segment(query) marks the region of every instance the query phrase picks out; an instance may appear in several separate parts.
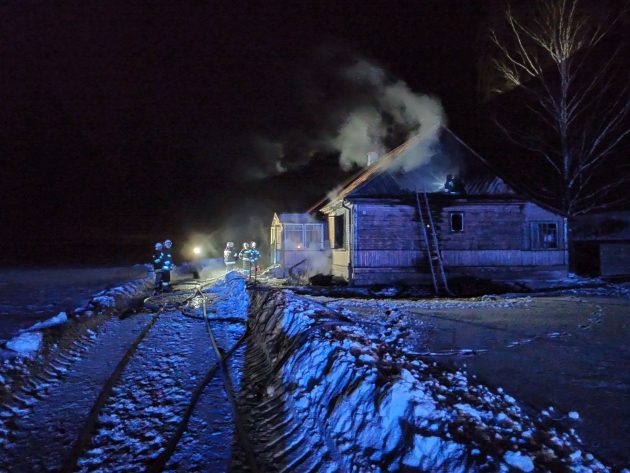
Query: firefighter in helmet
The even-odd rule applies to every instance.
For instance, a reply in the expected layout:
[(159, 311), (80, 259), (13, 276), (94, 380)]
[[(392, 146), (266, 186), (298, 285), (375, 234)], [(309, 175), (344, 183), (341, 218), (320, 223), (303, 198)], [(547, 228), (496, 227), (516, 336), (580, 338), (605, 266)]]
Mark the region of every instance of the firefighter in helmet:
[(227, 242), (226, 247), (224, 251), (224, 261), (226, 268), (226, 274), (234, 270), (236, 266), (236, 262), (239, 256), (234, 247), (234, 243), (230, 241), (231, 242)]
[(250, 268), (251, 264), (249, 243), (244, 242), (241, 250), (239, 253), (238, 258), (241, 262), (241, 269), (244, 274), (249, 275), (250, 273)]
[(170, 287), (170, 280), (171, 272), (175, 266), (173, 262), (171, 247), (172, 247), (172, 241), (167, 239), (163, 245), (162, 272), (162, 290), (168, 290)]
[(152, 257), (152, 264), (155, 275), (154, 292), (157, 293), (161, 291), (162, 277), (162, 271), (163, 250), (162, 252), (163, 246), (161, 242), (157, 242), (154, 247), (154, 251)]
[[(250, 242), (250, 253), (251, 269), (254, 273), (254, 277), (258, 276), (257, 275), (258, 269), (258, 263), (260, 259), (261, 255), (259, 250), (257, 249), (257, 245), (255, 241)], [(251, 277), (251, 270), (250, 272), (250, 279)]]

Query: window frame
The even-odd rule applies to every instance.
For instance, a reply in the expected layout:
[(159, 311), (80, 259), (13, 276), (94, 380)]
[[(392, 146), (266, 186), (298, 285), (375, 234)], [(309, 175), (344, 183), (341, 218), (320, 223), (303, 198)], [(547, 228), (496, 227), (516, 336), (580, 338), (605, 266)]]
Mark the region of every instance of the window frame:
[[(303, 229), (304, 235), (303, 234), (304, 249), (309, 250), (320, 250), (324, 249), (324, 225), (321, 223), (308, 223), (303, 225)], [(311, 248), (307, 243), (307, 236), (309, 232), (309, 228), (316, 230), (319, 236), (319, 244), (317, 248)]]
[[(303, 250), (305, 245), (304, 238), (304, 225), (302, 224), (288, 223), (283, 225), (283, 234), (284, 250)], [(288, 233), (298, 233), (298, 228), (295, 227), (299, 227), (300, 241), (297, 247), (293, 247), (293, 245), (289, 245), (288, 242), (293, 241), (288, 239)]]
[[(462, 211), (452, 211), (450, 212), (449, 213), (449, 225), (450, 233), (464, 233), (465, 231), (465, 219), (464, 212)], [(455, 230), (453, 224), (453, 218), (456, 214), (457, 215), (461, 216), (461, 229), (459, 230)]]
[[(536, 221), (530, 222), (530, 249), (538, 251), (545, 250), (561, 250), (560, 241), (560, 225), (558, 221), (544, 221)], [(544, 236), (542, 240), (538, 237), (544, 233), (541, 233), (541, 226), (551, 226), (555, 227), (555, 247), (545, 247), (544, 242)]]

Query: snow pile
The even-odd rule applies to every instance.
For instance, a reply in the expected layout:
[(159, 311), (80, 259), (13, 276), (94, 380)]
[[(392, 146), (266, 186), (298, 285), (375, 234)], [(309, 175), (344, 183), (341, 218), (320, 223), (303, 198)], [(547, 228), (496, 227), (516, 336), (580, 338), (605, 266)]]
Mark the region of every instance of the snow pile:
[[(573, 468), (577, 471), (608, 471), (606, 467), (580, 449), (580, 440), (573, 431), (566, 432), (541, 416), (533, 419), (524, 413), (513, 398), (500, 389), (494, 392), (485, 386), (471, 382), (465, 372), (451, 372), (436, 364), (407, 356), (388, 345), (369, 338), (364, 330), (323, 306), (287, 291), (270, 291), (253, 295), (254, 321), (253, 331), (262, 341), (266, 357), (274, 362), (273, 375), (261, 393), (263, 406), (280, 396), (287, 416), (277, 420), (287, 433), (299, 427), (306, 432), (300, 441), (300, 450), (329, 460), (340, 471), (392, 472), (409, 470), (462, 472), (471, 471), (497, 471), (510, 468), (522, 471)], [(287, 448), (277, 439), (259, 447), (273, 457), (283, 452), (273, 453), (274, 448)]]
[(530, 296), (502, 296), (487, 295), (480, 297), (461, 299), (435, 299), (413, 300), (353, 299), (339, 299), (321, 296), (312, 296), (308, 298), (324, 304), (334, 310), (341, 310), (346, 307), (355, 307), (368, 306), (374, 308), (382, 308), (386, 309), (397, 308), (442, 310), (449, 309), (467, 309), (481, 307), (503, 308), (529, 306), (533, 300)]
[(43, 338), (43, 334), (40, 332), (25, 332), (17, 336), (6, 342), (6, 347), (24, 356), (31, 356), (37, 353), (42, 346)]
[(66, 323), (68, 319), (66, 312), (60, 312), (56, 315), (44, 321), (35, 323), (35, 324), (28, 328), (23, 330), (25, 332), (34, 331), (55, 326)]

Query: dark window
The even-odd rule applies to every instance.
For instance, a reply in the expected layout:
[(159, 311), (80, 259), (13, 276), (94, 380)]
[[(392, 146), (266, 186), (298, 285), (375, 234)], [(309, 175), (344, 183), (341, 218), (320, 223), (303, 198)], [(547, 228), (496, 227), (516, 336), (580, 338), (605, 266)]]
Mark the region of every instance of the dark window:
[(464, 231), (464, 216), (463, 212), (450, 212), (450, 231), (459, 233)]
[(531, 246), (532, 249), (556, 249), (559, 247), (558, 242), (558, 223), (540, 222), (532, 223)]
[(338, 249), (345, 248), (345, 218), (344, 214), (334, 216), (334, 248)]

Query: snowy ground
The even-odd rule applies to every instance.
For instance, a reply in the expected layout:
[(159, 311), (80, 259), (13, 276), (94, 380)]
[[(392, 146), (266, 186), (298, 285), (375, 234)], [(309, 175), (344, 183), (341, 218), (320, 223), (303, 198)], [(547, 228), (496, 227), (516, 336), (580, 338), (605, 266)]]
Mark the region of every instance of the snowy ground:
[[(541, 411), (545, 410), (569, 428), (575, 428), (593, 452), (613, 464), (630, 465), (630, 444), (628, 435), (630, 395), (630, 300), (626, 289), (618, 288), (570, 290), (561, 295), (511, 297), (493, 296), (471, 299), (411, 301), (396, 300), (336, 299), (317, 297), (313, 299), (358, 320), (386, 325), (383, 340), (407, 353), (416, 353), (457, 368), (467, 367), (468, 372), (489, 386), (502, 387), (526, 405)], [(567, 416), (571, 412), (579, 412), (580, 418), (574, 420)]]
[[(202, 313), (202, 297), (192, 292), (197, 283), (188, 283), (150, 303), (164, 306), (160, 312), (143, 311), (122, 319), (112, 317), (81, 340), (47, 369), (44, 376), (34, 378), (7, 404), (0, 406), (0, 471), (58, 471), (62, 466), (75, 465), (74, 471), (145, 471), (165, 450), (175, 438), (179, 428), (183, 428), (165, 465), (166, 471), (226, 471), (234, 458), (232, 450), (233, 426), (232, 410), (227, 400), (220, 372), (215, 369), (218, 359), (211, 345)], [(245, 331), (248, 303), (244, 279), (236, 278), (208, 285), (206, 292), (209, 315), (214, 318), (213, 325), (218, 345), (228, 351)], [(228, 371), (238, 394), (244, 346), (235, 352), (228, 364)], [(98, 411), (93, 408), (111, 379), (115, 381), (110, 393)], [(127, 354), (132, 354), (119, 377), (111, 378), (116, 367)], [(92, 412), (97, 414), (93, 427), (85, 429)], [(75, 452), (81, 432), (86, 435), (82, 448)], [(215, 373), (207, 386), (201, 382), (210, 371)], [(202, 385), (199, 397), (192, 403), (192, 393)], [(186, 424), (181, 423), (188, 409), (191, 415)], [(141, 342), (133, 349), (135, 339)], [(147, 329), (146, 336), (138, 339)]]
[(18, 330), (55, 315), (62, 311), (68, 312), (74, 308), (85, 304), (93, 294), (108, 287), (116, 286), (128, 281), (146, 276), (146, 270), (142, 265), (133, 267), (109, 268), (53, 269), (48, 268), (34, 269), (0, 269), (0, 340), (11, 338)]
[[(123, 319), (112, 317), (80, 339), (0, 409), (0, 471), (52, 471), (74, 457), (74, 471), (146, 471), (167, 453), (165, 471), (247, 471), (247, 449), (237, 438), (236, 424), (244, 426), (260, 472), (318, 471), (322, 472), (491, 471), (610, 471), (604, 464), (625, 462), (628, 394), (628, 296), (623, 290), (613, 293), (580, 292), (544, 297), (494, 297), (448, 300), (345, 299), (297, 296), (290, 291), (259, 286), (247, 291), (244, 279), (234, 274), (205, 288), (211, 325), (223, 350), (233, 348), (242, 334), (249, 333), (228, 364), (227, 375), (239, 406), (235, 417), (218, 370), (205, 386), (201, 380), (218, 365), (202, 317), (202, 298), (194, 293), (195, 281), (179, 284), (176, 291), (148, 302), (147, 309)], [(111, 379), (114, 387), (95, 412), (93, 406)], [(127, 352), (132, 355), (118, 377), (110, 378)], [(86, 442), (73, 457), (79, 433), (87, 433)], [(85, 424), (94, 410), (94, 424)], [(196, 402), (192, 393), (201, 386)]]

